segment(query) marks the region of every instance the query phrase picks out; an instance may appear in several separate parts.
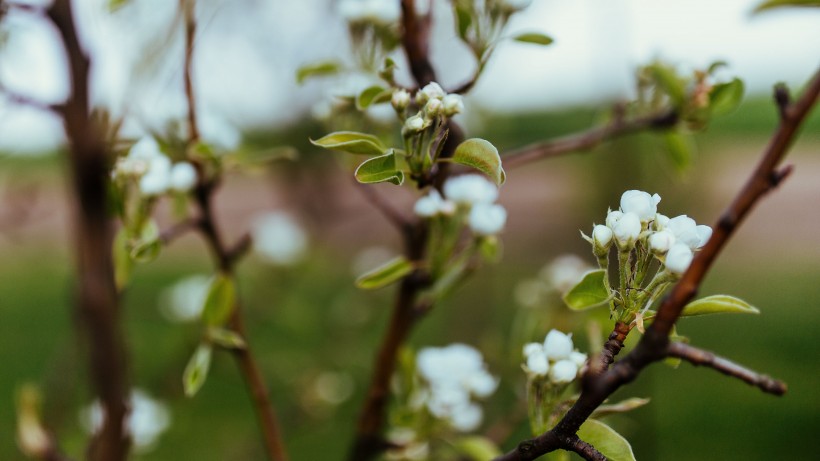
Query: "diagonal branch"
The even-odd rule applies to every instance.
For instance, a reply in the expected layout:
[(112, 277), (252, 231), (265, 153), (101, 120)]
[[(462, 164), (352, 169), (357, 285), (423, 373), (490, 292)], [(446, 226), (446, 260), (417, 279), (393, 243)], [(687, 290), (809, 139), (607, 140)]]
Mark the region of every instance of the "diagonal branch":
[(503, 165), (508, 168), (518, 167), (541, 159), (554, 157), (577, 151), (587, 150), (597, 146), (605, 141), (646, 130), (665, 130), (673, 127), (678, 122), (678, 115), (674, 110), (664, 112), (630, 120), (617, 119), (610, 124), (585, 131), (544, 142), (535, 143), (509, 152), (502, 157)]
[(789, 169), (778, 170), (778, 166), (796, 135), (799, 128), (820, 95), (820, 70), (818, 70), (807, 89), (798, 100), (783, 107), (781, 121), (764, 152), (761, 160), (747, 182), (719, 220), (714, 233), (704, 249), (698, 253), (680, 281), (662, 303), (655, 320), (633, 351), (603, 373), (589, 376), (584, 380), (582, 392), (577, 401), (553, 429), (532, 439), (521, 442), (517, 448), (497, 458), (496, 461), (519, 461), (532, 460), (561, 447), (561, 439), (576, 434), (579, 428), (608, 397), (623, 385), (635, 380), (645, 367), (666, 357), (669, 349), (669, 332), (679, 317), (684, 306), (695, 294), (705, 274), (742, 220), (756, 203), (785, 177)]
[(419, 87), (422, 87), (431, 82), (436, 81), (436, 73), (429, 59), (429, 39), (432, 22), (432, 0), (421, 0), (428, 2), (427, 12), (423, 15), (417, 15), (415, 0), (401, 0), (402, 19), (401, 23), (403, 28), (402, 43), (410, 65), (411, 72)]
[(357, 189), (368, 202), (374, 207), (393, 225), (402, 233), (407, 232), (412, 226), (412, 219), (397, 209), (380, 195), (374, 192), (371, 186), (366, 185), (356, 182)]
[(737, 378), (751, 385), (759, 388), (764, 392), (776, 395), (783, 395), (787, 390), (787, 385), (783, 382), (762, 374), (757, 373), (709, 351), (697, 348), (681, 342), (670, 342), (668, 349), (667, 356), (678, 358), (685, 360), (695, 366), (705, 366), (731, 377)]
[(570, 437), (568, 445), (564, 448), (576, 453), (586, 460), (591, 461), (607, 461), (607, 458), (592, 445), (575, 436), (576, 437)]

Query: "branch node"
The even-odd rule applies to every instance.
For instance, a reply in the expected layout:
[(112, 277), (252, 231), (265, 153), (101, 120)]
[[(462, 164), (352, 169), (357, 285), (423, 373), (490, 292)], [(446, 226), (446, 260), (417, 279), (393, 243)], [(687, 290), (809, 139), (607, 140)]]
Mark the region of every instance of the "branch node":
[(774, 88), (774, 99), (777, 105), (779, 113), (781, 120), (789, 119), (789, 108), (791, 104), (791, 96), (788, 87), (783, 83), (777, 83)]

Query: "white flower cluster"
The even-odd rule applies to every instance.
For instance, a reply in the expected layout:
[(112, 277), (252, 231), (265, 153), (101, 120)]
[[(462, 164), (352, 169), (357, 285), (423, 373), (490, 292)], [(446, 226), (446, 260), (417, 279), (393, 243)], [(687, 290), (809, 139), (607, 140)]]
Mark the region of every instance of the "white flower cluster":
[[(420, 111), (406, 119), (404, 125), (404, 132), (408, 134), (417, 133), (432, 125), (438, 117), (451, 117), (464, 111), (463, 98), (457, 94), (447, 94), (438, 83), (432, 82), (417, 92), (415, 101)], [(394, 90), (391, 102), (395, 110), (401, 114), (410, 104), (411, 100), (410, 93), (403, 89)]]
[(424, 403), (433, 416), (448, 421), (453, 428), (464, 432), (474, 430), (480, 425), (483, 415), (482, 407), (472, 401), (472, 397), (486, 398), (496, 390), (499, 382), (487, 371), (480, 352), (470, 346), (462, 344), (453, 344), (446, 347), (431, 347), (420, 350), (417, 356), (417, 368), (420, 375), (429, 386), (429, 393), (426, 397)]
[(197, 171), (190, 162), (179, 162), (172, 165), (171, 160), (162, 153), (154, 137), (145, 136), (132, 146), (127, 156), (119, 158), (116, 163), (112, 175), (113, 179), (137, 179), (140, 192), (144, 197), (152, 197), (164, 194), (169, 191), (186, 192), (192, 189), (196, 185), (197, 179)]
[[(125, 418), (124, 425), (125, 432), (129, 434), (137, 452), (146, 452), (153, 448), (159, 436), (169, 428), (171, 420), (170, 413), (164, 404), (150, 397), (145, 391), (134, 388), (130, 396), (130, 410)], [(105, 416), (103, 408), (99, 401), (95, 401), (80, 412), (80, 421), (83, 427), (91, 434), (97, 433), (102, 427)]]
[(500, 232), (506, 223), (507, 213), (503, 206), (493, 203), (498, 197), (498, 188), (483, 176), (475, 174), (452, 177), (446, 181), (443, 188), (446, 199), (441, 196), (436, 190), (431, 190), (428, 194), (417, 201), (414, 208), (415, 213), (419, 216), (428, 218), (440, 215), (452, 215), (459, 209), (468, 210), (467, 221), (468, 225), (474, 234), (484, 236), (494, 235)]
[(543, 343), (528, 343), (523, 348), (525, 363), (524, 367), (529, 375), (539, 377), (548, 376), (551, 383), (558, 385), (570, 383), (576, 378), (587, 360), (587, 355), (575, 350), (571, 336), (554, 329), (547, 334)]
[(338, 5), (340, 14), (348, 21), (352, 23), (367, 22), (371, 22), (379, 24), (388, 24), (398, 21), (401, 15), (401, 12), (399, 0), (341, 0)]
[(712, 229), (705, 225), (699, 225), (692, 219), (685, 215), (670, 218), (657, 212), (657, 206), (661, 199), (658, 194), (651, 195), (645, 191), (629, 190), (622, 195), (619, 210), (609, 211), (606, 220), (606, 224), (594, 226), (591, 239), (597, 255), (605, 252), (611, 245), (613, 240), (622, 251), (628, 251), (635, 247), (637, 241), (643, 241), (656, 257), (661, 260), (669, 271), (675, 274), (681, 274), (689, 267), (694, 255), (694, 251), (706, 244), (712, 234)]
[(186, 277), (178, 281), (173, 285), (163, 290), (160, 296), (160, 312), (169, 320), (175, 322), (191, 322), (199, 319), (207, 297), (212, 280), (211, 276), (198, 274)]
[(253, 222), (251, 228), (251, 234), (254, 251), (267, 262), (276, 265), (290, 265), (299, 261), (305, 254), (308, 244), (308, 240), (304, 231), (289, 214), (281, 212), (271, 212), (257, 217)]

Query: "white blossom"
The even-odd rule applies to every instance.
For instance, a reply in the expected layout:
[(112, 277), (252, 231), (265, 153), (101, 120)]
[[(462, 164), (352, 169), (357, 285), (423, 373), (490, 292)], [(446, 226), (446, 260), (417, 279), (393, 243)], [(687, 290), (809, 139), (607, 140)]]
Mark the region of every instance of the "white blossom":
[(426, 195), (417, 200), (414, 206), (414, 211), (417, 216), (428, 218), (437, 215), (441, 212), (445, 202), (437, 190), (433, 189)]
[(468, 225), (473, 232), (478, 235), (494, 235), (501, 231), (506, 223), (507, 213), (503, 206), (497, 204), (477, 203), (471, 208), (468, 220)]
[(148, 168), (146, 173), (139, 179), (139, 187), (141, 194), (148, 197), (161, 195), (167, 191), (171, 184), (171, 164), (170, 159), (164, 155), (159, 154), (148, 159)]
[(199, 319), (208, 293), (211, 282), (211, 277), (204, 275), (192, 275), (180, 280), (170, 287), (166, 288), (160, 295), (160, 310), (169, 320), (179, 322), (187, 322)]
[(573, 343), (570, 335), (568, 335), (553, 328), (547, 335), (544, 342), (544, 350), (547, 357), (552, 360), (568, 359), (573, 350)]
[(219, 153), (232, 152), (236, 150), (241, 144), (242, 136), (238, 128), (223, 117), (212, 111), (204, 111), (199, 115), (198, 122), (198, 126), (201, 140)]
[(444, 115), (450, 117), (459, 113), (463, 112), (464, 108), (463, 99), (460, 95), (456, 94), (449, 94), (444, 97), (442, 101), (443, 105), (443, 109)]
[(353, 22), (391, 23), (397, 21), (400, 17), (401, 12), (398, 0), (341, 0), (338, 7), (340, 15), (348, 21)]
[(636, 190), (628, 190), (622, 194), (620, 202), (620, 208), (623, 213), (635, 213), (642, 222), (647, 222), (653, 219), (657, 213), (657, 205), (662, 198), (657, 194), (651, 195), (647, 192)]
[(546, 281), (552, 287), (561, 293), (566, 292), (576, 285), (583, 277), (585, 273), (593, 268), (587, 262), (575, 255), (570, 254), (557, 257), (539, 272), (539, 277)]
[(605, 249), (609, 247), (612, 241), (613, 237), (613, 231), (608, 226), (604, 225), (595, 225), (593, 229), (592, 234), (593, 244), (597, 247), (603, 248)]
[(665, 265), (668, 270), (673, 273), (679, 275), (687, 270), (693, 258), (693, 253), (691, 249), (687, 244), (678, 242), (671, 246), (671, 247), (667, 253), (665, 261)]
[(539, 343), (530, 343), (524, 346), (524, 353), (526, 365), (526, 368), (536, 376), (544, 376), (548, 373), (549, 367), (549, 363), (543, 345)]
[(623, 215), (622, 211), (616, 210), (610, 210), (607, 215), (605, 225), (611, 229), (614, 229), (617, 223)]
[(441, 99), (432, 98), (427, 101), (424, 107), (424, 112), (426, 117), (430, 119), (434, 118), (441, 114), (443, 109), (443, 105)]
[(618, 220), (613, 228), (613, 232), (620, 247), (632, 247), (639, 236), (641, 231), (641, 222), (639, 217), (637, 214), (630, 212), (626, 212)]
[(138, 158), (148, 160), (156, 156), (163, 155), (156, 140), (151, 136), (145, 136), (141, 138), (130, 148), (128, 157), (133, 158)]
[(563, 384), (571, 382), (576, 378), (579, 368), (577, 364), (571, 360), (567, 359), (556, 361), (549, 370), (549, 377), (552, 382), (556, 384)]
[(273, 264), (284, 265), (292, 264), (301, 259), (307, 249), (307, 237), (301, 227), (288, 214), (281, 212), (272, 212), (255, 218), (251, 230), (254, 251), (266, 261)]
[(407, 131), (412, 133), (422, 131), (429, 123), (419, 114), (415, 114), (405, 120), (404, 127)]
[(665, 230), (668, 225), (670, 218), (662, 214), (658, 213), (655, 217), (654, 222), (654, 229), (658, 231)]
[(179, 192), (186, 192), (192, 189), (196, 185), (197, 179), (197, 172), (194, 166), (188, 162), (181, 162), (176, 164), (171, 168), (170, 175), (170, 188)]
[(469, 403), (459, 407), (457, 411), (452, 412), (450, 415), (450, 424), (457, 430), (463, 432), (469, 432), (478, 428), (483, 418), (483, 412), (481, 407), (474, 403)]
[(662, 254), (667, 252), (676, 241), (675, 235), (670, 230), (662, 230), (651, 234), (648, 239), (649, 248), (656, 253)]
[(398, 89), (393, 92), (391, 99), (391, 103), (393, 107), (397, 110), (403, 110), (409, 105), (410, 101), (410, 96), (409, 92), (404, 89)]
[(709, 226), (701, 225), (697, 225), (693, 219), (685, 215), (681, 215), (670, 219), (666, 227), (675, 235), (676, 240), (689, 246), (690, 249), (694, 250), (703, 246), (711, 236), (712, 230)]
[(706, 225), (696, 225), (696, 231), (699, 237), (699, 241), (698, 248), (702, 247), (708, 242), (712, 235), (713, 231), (711, 227)]
[[(139, 389), (133, 389), (130, 396), (130, 410), (124, 420), (124, 430), (131, 438), (136, 451), (145, 452), (153, 448), (158, 438), (170, 425), (170, 413), (164, 404), (151, 398), (148, 394)], [(102, 427), (105, 417), (103, 408), (99, 401), (95, 401), (89, 406), (82, 410), (80, 414), (81, 423), (89, 433), (97, 433)]]
[(438, 99), (440, 100), (444, 98), (446, 94), (445, 92), (439, 84), (435, 82), (431, 82), (419, 91), (416, 96), (416, 100), (419, 105), (425, 104), (428, 100), (433, 99)]
[(446, 198), (460, 204), (474, 205), (480, 203), (484, 203), (488, 204), (494, 202), (498, 196), (498, 191), (497, 187), (483, 176), (475, 174), (468, 174), (455, 177), (448, 179), (444, 185), (444, 194)]
[(587, 354), (582, 353), (577, 351), (570, 352), (569, 360), (573, 362), (577, 365), (579, 369), (585, 364), (588, 357)]

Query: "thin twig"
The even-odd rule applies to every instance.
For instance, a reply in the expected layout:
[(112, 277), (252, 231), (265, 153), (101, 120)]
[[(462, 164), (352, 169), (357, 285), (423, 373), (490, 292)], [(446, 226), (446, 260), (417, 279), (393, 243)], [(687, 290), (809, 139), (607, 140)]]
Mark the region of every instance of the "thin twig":
[(194, 44), (197, 24), (195, 16), (195, 0), (180, 0), (180, 7), (183, 11), (185, 24), (184, 84), (185, 91), (188, 107), (189, 142), (192, 144), (197, 142), (200, 136), (198, 127), (196, 109), (196, 101), (192, 79), (192, 74)]
[(85, 332), (89, 347), (91, 383), (102, 405), (105, 416), (101, 429), (94, 437), (88, 449), (88, 458), (93, 461), (117, 461), (126, 459), (130, 443), (124, 424), (128, 410), (126, 405), (128, 384), (124, 335), (120, 327), (120, 309), (113, 273), (111, 249), (112, 231), (108, 214), (109, 154), (102, 133), (90, 117), (88, 84), (90, 63), (79, 42), (70, 0), (56, 0), (47, 12), (59, 33), (67, 53), (71, 85), (70, 97), (61, 112), (70, 147), (69, 158), (72, 172), (75, 201), (75, 234), (77, 239), (78, 283), (76, 314)]
[(159, 240), (163, 245), (167, 245), (189, 232), (197, 229), (200, 224), (199, 219), (195, 218), (189, 218), (177, 223), (170, 227), (160, 232)]
[(753, 371), (722, 357), (718, 356), (711, 352), (680, 342), (670, 342), (668, 349), (668, 356), (679, 358), (688, 362), (695, 366), (706, 366), (726, 375), (737, 378), (751, 385), (759, 388), (764, 392), (776, 395), (782, 395), (786, 393), (787, 389), (787, 385), (783, 382), (772, 378), (766, 375), (759, 374)]
[(778, 170), (778, 165), (784, 156), (806, 116), (817, 101), (820, 90), (820, 70), (818, 70), (808, 88), (796, 102), (788, 105), (783, 111), (784, 115), (760, 161), (747, 182), (719, 220), (714, 233), (707, 244), (695, 257), (692, 263), (672, 292), (665, 298), (654, 321), (634, 349), (607, 371), (585, 380), (581, 395), (567, 413), (553, 429), (532, 439), (522, 441), (516, 449), (495, 459), (499, 461), (520, 461), (533, 460), (542, 455), (560, 448), (560, 439), (576, 434), (579, 428), (608, 397), (623, 385), (634, 380), (646, 366), (666, 357), (669, 346), (669, 333), (679, 317), (684, 306), (696, 293), (701, 281), (730, 237), (754, 205), (784, 177), (788, 170)]
[(554, 139), (549, 141), (536, 143), (508, 152), (501, 158), (505, 168), (514, 168), (538, 160), (563, 155), (568, 153), (590, 149), (606, 141), (622, 136), (648, 130), (665, 130), (673, 127), (678, 122), (678, 114), (671, 110), (657, 114), (624, 121), (618, 119), (607, 125), (582, 132)]

